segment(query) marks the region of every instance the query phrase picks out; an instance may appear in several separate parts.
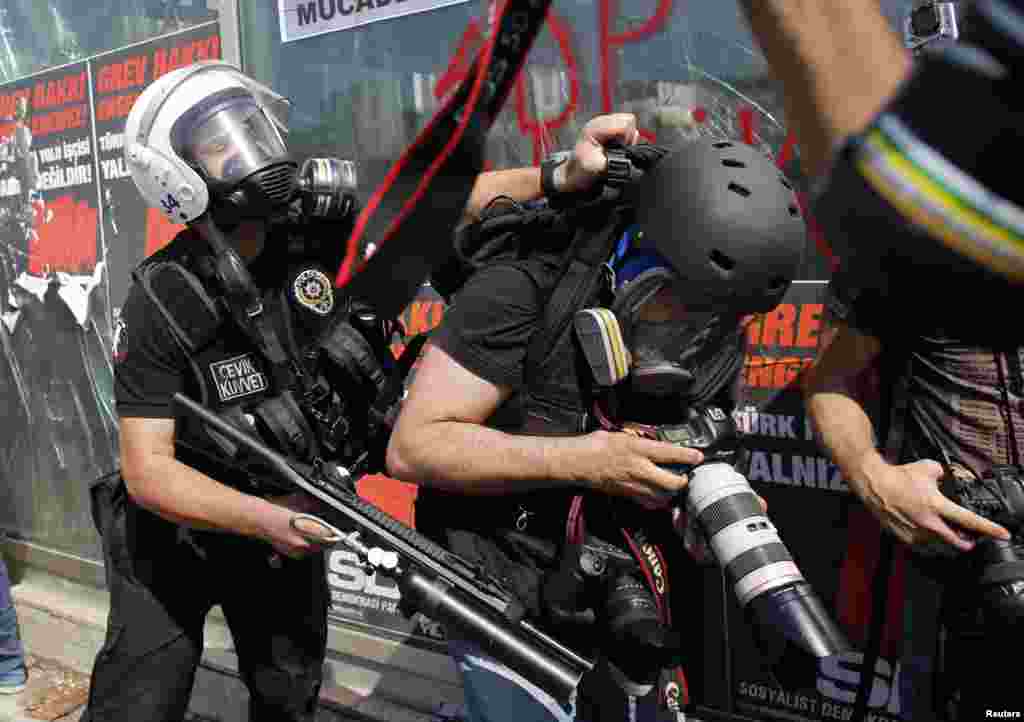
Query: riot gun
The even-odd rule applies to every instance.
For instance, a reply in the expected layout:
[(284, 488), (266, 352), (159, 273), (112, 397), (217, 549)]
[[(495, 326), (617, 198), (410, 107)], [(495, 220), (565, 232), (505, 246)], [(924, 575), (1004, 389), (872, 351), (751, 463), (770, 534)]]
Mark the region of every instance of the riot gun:
[(325, 508), (321, 516), (298, 514), (292, 519), (292, 528), (313, 540), (340, 543), (355, 552), (364, 566), (394, 580), (402, 595), (402, 613), (409, 616), (416, 611), (455, 627), (482, 646), (484, 650), (565, 704), (593, 664), (526, 622), (524, 606), (491, 575), (481, 567), (455, 555), (360, 497), (354, 485), (360, 475), (339, 464), (319, 461), (303, 464), (276, 452), (255, 437), (179, 392), (173, 399), (178, 406), (211, 429), (233, 441), (268, 468), (282, 487), (303, 492), (319, 500)]

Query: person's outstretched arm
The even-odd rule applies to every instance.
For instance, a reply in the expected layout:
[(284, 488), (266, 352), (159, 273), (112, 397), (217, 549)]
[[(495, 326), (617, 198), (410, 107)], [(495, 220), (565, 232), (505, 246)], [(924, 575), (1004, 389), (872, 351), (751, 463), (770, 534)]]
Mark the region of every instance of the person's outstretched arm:
[(774, 74), (783, 86), (786, 115), (799, 140), (804, 170), (812, 177), (824, 174), (834, 148), (847, 136), (861, 130), (895, 92), (911, 68), (911, 57), (882, 14), (877, 0), (741, 0), (740, 4), (749, 20), (755, 38), (765, 55)]

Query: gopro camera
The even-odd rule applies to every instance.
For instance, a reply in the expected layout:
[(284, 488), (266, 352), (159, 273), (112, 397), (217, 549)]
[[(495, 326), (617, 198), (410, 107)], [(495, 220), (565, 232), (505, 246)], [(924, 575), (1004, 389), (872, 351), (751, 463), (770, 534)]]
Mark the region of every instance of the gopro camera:
[(960, 36), (960, 29), (955, 2), (935, 0), (929, 0), (922, 4), (918, 4), (907, 16), (904, 28), (904, 38), (906, 47), (914, 52), (918, 52), (937, 40), (957, 41)]

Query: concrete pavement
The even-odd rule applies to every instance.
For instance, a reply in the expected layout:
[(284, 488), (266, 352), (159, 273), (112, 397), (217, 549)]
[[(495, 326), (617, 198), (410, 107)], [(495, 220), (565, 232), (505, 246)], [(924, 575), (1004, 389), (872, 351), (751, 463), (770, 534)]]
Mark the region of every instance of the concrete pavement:
[(88, 677), (53, 660), (42, 659), (29, 654), (26, 660), (28, 671), (28, 681), (24, 690), (14, 695), (0, 695), (0, 722), (37, 722), (42, 719), (51, 722), (78, 722), (88, 696)]

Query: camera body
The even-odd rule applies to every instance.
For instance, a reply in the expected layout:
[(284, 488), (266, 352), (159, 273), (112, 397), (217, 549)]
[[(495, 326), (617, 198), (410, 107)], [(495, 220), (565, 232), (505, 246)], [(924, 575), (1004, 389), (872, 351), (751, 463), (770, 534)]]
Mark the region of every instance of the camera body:
[[(747, 457), (742, 441), (742, 434), (733, 417), (720, 407), (709, 406), (689, 409), (687, 420), (683, 424), (661, 425), (656, 427), (655, 436), (657, 440), (688, 448), (700, 449), (705, 457), (702, 465), (715, 462), (726, 463), (738, 467), (743, 465)], [(667, 469), (680, 473), (689, 473), (695, 467), (689, 466), (666, 466)]]
[(1011, 532), (1011, 539), (1006, 541), (985, 537), (980, 538), (964, 560), (969, 583), (974, 585), (976, 597), (981, 601), (972, 608), (975, 616), (985, 629), (995, 630), (1018, 624), (1024, 619), (1024, 467), (1017, 465), (999, 465), (992, 468), (977, 481), (967, 481), (947, 472), (939, 482), (940, 491), (957, 504), (1004, 527)]
[[(653, 684), (661, 671), (679, 663), (683, 649), (680, 634), (664, 623), (652, 586), (660, 593), (668, 587), (668, 569), (655, 544), (650, 544), (643, 531), (633, 529), (630, 538), (633, 553), (588, 534), (581, 543), (566, 545), (559, 571), (547, 580), (543, 592), (546, 612), (559, 624), (593, 624), (597, 622), (608, 637), (605, 649), (609, 662), (628, 680), (637, 685)], [(705, 463), (718, 463), (730, 467), (745, 460), (739, 429), (732, 417), (718, 406), (690, 409), (685, 423), (652, 427), (654, 436), (660, 440), (704, 451)], [(682, 474), (691, 472), (694, 467), (671, 467), (672, 471)]]
[[(678, 663), (682, 645), (679, 635), (662, 622), (657, 603), (637, 559), (630, 553), (592, 535), (587, 535), (582, 543), (568, 545), (563, 554), (560, 569), (546, 580), (543, 591), (545, 610), (553, 622), (560, 625), (596, 625), (608, 635), (605, 651), (609, 661), (630, 682), (637, 685), (653, 684), (661, 671)], [(653, 546), (641, 538), (636, 540), (637, 547), (647, 560), (653, 583), (665, 589), (667, 571)]]
[[(783, 679), (793, 659), (817, 660), (852, 648), (799, 570), (746, 478), (736, 468), (745, 466), (747, 455), (741, 432), (733, 417), (719, 406), (691, 407), (684, 423), (651, 427), (646, 435), (657, 440), (703, 451), (704, 460), (696, 466), (665, 466), (671, 471), (689, 476), (689, 484), (680, 499), (710, 546), (753, 630), (755, 638), (778, 679)], [(641, 535), (635, 537), (635, 556), (593, 536), (566, 549), (559, 572), (548, 579), (544, 589), (545, 606), (555, 622), (593, 623), (599, 619), (611, 635), (608, 658), (628, 679), (638, 684), (651, 683), (661, 669), (674, 665), (682, 649), (680, 636), (662, 622), (654, 595), (644, 576), (656, 587), (664, 583), (667, 572), (656, 548)], [(646, 569), (641, 569), (637, 556), (643, 557)]]

